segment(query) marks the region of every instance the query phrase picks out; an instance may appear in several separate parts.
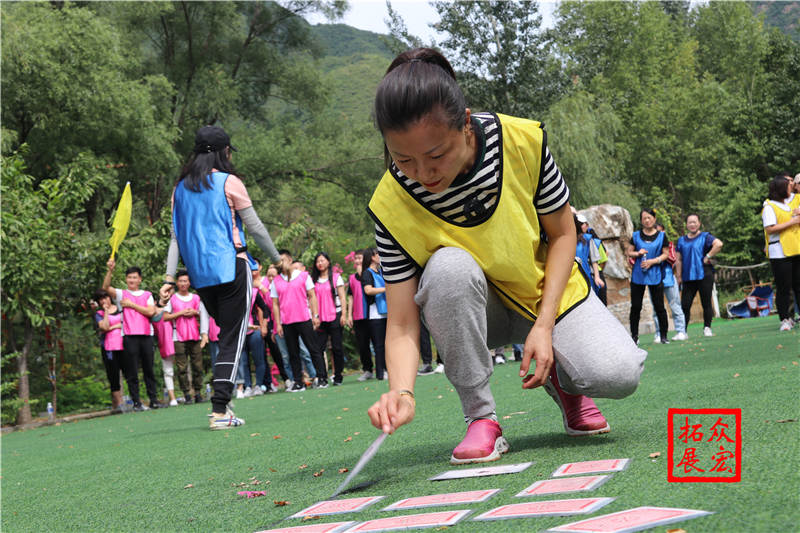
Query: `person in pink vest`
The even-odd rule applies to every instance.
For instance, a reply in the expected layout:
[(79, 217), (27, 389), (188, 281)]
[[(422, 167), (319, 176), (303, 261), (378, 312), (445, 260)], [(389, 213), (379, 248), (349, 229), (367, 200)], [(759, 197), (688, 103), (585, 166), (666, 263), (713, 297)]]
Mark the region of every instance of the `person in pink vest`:
[(317, 376), (316, 385), (321, 388), (327, 388), (327, 371), (324, 364), (322, 354), (315, 341), (314, 331), (320, 324), (317, 302), (313, 282), (307, 272), (301, 272), (294, 268), (291, 253), (285, 249), (279, 251), (281, 272), (270, 284), (270, 296), (272, 300), (276, 335), (285, 337), (292, 371), (296, 379), (289, 392), (298, 392), (306, 389), (301, 379), (302, 371), (299, 353), (299, 340), (301, 337), (310, 351)]
[(123, 365), (122, 315), (118, 308), (112, 303), (105, 291), (97, 291), (93, 298), (99, 307), (94, 318), (100, 332), (102, 359), (110, 386), (112, 406), (112, 412), (117, 413), (121, 412), (122, 399), (120, 377), (120, 371), (124, 370)]
[[(172, 295), (164, 309), (164, 320), (174, 322), (175, 361), (177, 368), (179, 382), (186, 404), (203, 402), (203, 383), (204, 375), (202, 353), (202, 349), (208, 342), (208, 314), (199, 296), (189, 291), (191, 285), (189, 275), (186, 270), (181, 270), (176, 275), (176, 283), (177, 293)], [(189, 363), (192, 367), (190, 380), (188, 373)], [(194, 389), (194, 401), (192, 398), (191, 389)]]
[[(342, 343), (342, 329), (346, 322), (347, 313), (346, 309), (347, 303), (345, 295), (344, 283), (340, 275), (332, 272), (330, 258), (325, 252), (321, 252), (316, 255), (312, 268), (311, 275), (318, 304), (320, 319), (320, 324), (315, 333), (319, 351), (324, 352), (329, 338), (333, 355), (334, 373), (333, 386), (341, 385), (343, 378), (342, 373), (344, 366), (344, 355)], [(343, 313), (343, 304), (345, 308)]]
[(208, 345), (211, 362), (211, 367), (213, 368), (216, 362), (217, 356), (219, 352), (219, 337), (220, 329), (213, 317), (209, 315), (209, 326), (208, 335), (209, 341)]
[(163, 308), (157, 307), (157, 314), (153, 317), (154, 321), (151, 321), (154, 329), (160, 356), (161, 356), (164, 385), (167, 390), (170, 406), (177, 406), (178, 404), (174, 390), (174, 369), (175, 353), (173, 323), (163, 318)]
[(140, 267), (130, 266), (126, 271), (126, 289), (117, 289), (111, 286), (111, 280), (116, 263), (112, 259), (107, 262), (108, 270), (103, 282), (103, 288), (119, 308), (123, 308), (123, 337), (124, 355), (123, 360), (128, 369), (126, 374), (135, 412), (149, 409), (141, 403), (139, 392), (138, 367), (141, 367), (150, 404), (153, 409), (163, 407), (158, 398), (157, 385), (153, 369), (154, 348), (153, 343), (153, 329), (149, 319), (156, 314), (155, 302), (151, 293), (140, 288), (142, 277)]
[[(274, 322), (271, 301), (269, 294), (269, 286), (272, 280), (277, 274), (277, 269), (270, 265), (268, 269), (268, 277), (262, 275), (263, 267), (258, 258), (254, 258), (259, 268), (254, 273), (253, 285), (258, 288), (262, 298), (267, 305), (268, 310), (263, 317), (259, 317), (259, 321), (266, 324), (266, 334), (263, 338), (265, 346), (265, 359), (269, 368), (267, 355), (272, 354), (273, 360), (284, 383), (289, 377), (285, 370), (282, 355), (274, 339)], [(272, 372), (270, 371), (265, 373), (264, 381), (260, 384), (263, 392), (275, 392), (277, 389), (273, 383)]]

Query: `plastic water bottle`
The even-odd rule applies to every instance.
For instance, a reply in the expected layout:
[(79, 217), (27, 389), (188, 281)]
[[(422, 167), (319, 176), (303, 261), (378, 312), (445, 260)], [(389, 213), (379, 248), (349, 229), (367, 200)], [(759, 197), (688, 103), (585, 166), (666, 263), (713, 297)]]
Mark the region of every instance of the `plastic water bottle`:
[(210, 400), (211, 396), (212, 393), (210, 384), (206, 384), (206, 400)]
[(123, 401), (120, 407), (121, 407), (122, 411), (125, 412), (131, 412), (133, 409), (133, 402), (130, 396), (129, 395), (125, 395), (124, 397), (123, 395)]
[(47, 405), (48, 420), (51, 422), (54, 421), (54, 408), (52, 402), (48, 402)]

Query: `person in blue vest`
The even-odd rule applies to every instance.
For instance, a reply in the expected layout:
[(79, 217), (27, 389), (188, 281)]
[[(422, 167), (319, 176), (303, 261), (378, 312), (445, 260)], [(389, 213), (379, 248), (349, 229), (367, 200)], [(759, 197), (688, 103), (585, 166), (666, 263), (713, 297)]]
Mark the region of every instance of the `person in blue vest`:
[(639, 333), (639, 323), (644, 293), (647, 287), (658, 319), (660, 340), (662, 344), (668, 344), (667, 334), (668, 326), (667, 315), (664, 305), (663, 272), (661, 266), (668, 258), (669, 243), (664, 232), (658, 231), (655, 226), (656, 218), (655, 211), (651, 209), (643, 209), (640, 214), (642, 229), (634, 232), (627, 249), (627, 255), (635, 260), (632, 271), (630, 284), (631, 290), (630, 326), (633, 339), (638, 343)]
[(607, 288), (603, 269), (605, 264), (608, 260), (608, 256), (602, 241), (598, 236), (593, 228), (589, 227), (589, 222), (585, 214), (577, 213), (578, 220), (581, 224), (581, 230), (585, 237), (593, 242), (597, 250), (597, 258), (593, 259), (597, 264), (598, 268), (598, 275), (601, 282), (595, 282), (594, 287), (596, 293), (605, 306), (607, 306)]
[[(674, 274), (673, 268), (676, 257), (673, 243), (669, 242), (668, 245), (669, 253), (667, 261), (662, 263), (664, 293), (671, 311), (676, 334), (672, 339), (674, 341), (683, 341), (688, 340), (688, 336), (686, 332), (686, 323), (681, 306), (679, 289)], [(659, 330), (660, 323), (655, 311), (654, 305), (653, 318), (657, 331), (654, 340), (655, 343), (660, 343), (660, 335)], [(665, 227), (661, 224), (657, 222), (656, 227), (658, 231), (665, 232)]]
[(714, 312), (711, 301), (714, 282), (714, 271), (712, 259), (723, 248), (723, 242), (709, 233), (701, 230), (701, 223), (698, 214), (689, 214), (686, 219), (687, 234), (679, 238), (676, 247), (676, 267), (675, 272), (676, 280), (681, 290), (681, 304), (686, 324), (689, 325), (691, 305), (698, 290), (703, 310), (704, 336), (714, 336), (711, 327)]
[(232, 160), (233, 147), (227, 134), (221, 127), (205, 126), (197, 131), (193, 152), (182, 170), (172, 198), (172, 234), (168, 255), (165, 282), (160, 291), (163, 301), (174, 292), (176, 272), (179, 256), (183, 261), (192, 283), (209, 314), (219, 326), (219, 352), (213, 371), (212, 413), (208, 419), (211, 430), (225, 429), (243, 425), (244, 420), (236, 416), (228, 406), (236, 377), (241, 353), (247, 335), (252, 293), (252, 270), (257, 266), (247, 251), (244, 228), (272, 261), (277, 262), (280, 257), (266, 229), (256, 213), (242, 180), (236, 175)]
[(419, 362), (420, 314), (428, 328), (444, 365), (444, 373), (459, 396), (467, 433), (449, 457), (452, 464), (495, 461), (510, 448), (499, 423), (489, 382), (494, 368), (488, 347), (524, 342), (519, 378), (523, 392), (542, 387), (558, 405), (568, 435), (591, 435), (610, 431), (610, 426), (591, 397), (624, 398), (637, 388), (646, 353), (636, 347), (623, 327), (596, 297), (575, 260), (576, 230), (568, 200), (569, 190), (548, 148), (546, 133), (539, 122), (495, 113), (471, 113), (450, 63), (436, 49), (418, 48), (404, 52), (394, 59), (376, 92), (373, 115), (384, 142), (387, 169), (374, 192), (367, 210), (373, 219), (387, 301), (386, 356), (390, 387), (367, 411), (374, 427), (391, 434), (415, 417), (414, 388)]
[[(384, 380), (386, 371), (385, 352), (385, 342), (387, 322), (387, 308), (386, 291), (380, 257), (378, 251), (373, 248), (368, 248), (361, 251), (362, 266), (361, 282), (366, 298), (370, 339), (375, 352), (375, 376), (377, 380)], [(368, 264), (367, 268), (362, 267)]]
[(604, 281), (600, 278), (598, 261), (600, 257), (596, 244), (592, 238), (584, 232), (583, 225), (586, 220), (585, 215), (575, 214), (574, 219), (576, 230), (577, 243), (575, 256), (581, 267), (591, 284), (593, 291), (597, 294), (600, 288), (605, 286)]

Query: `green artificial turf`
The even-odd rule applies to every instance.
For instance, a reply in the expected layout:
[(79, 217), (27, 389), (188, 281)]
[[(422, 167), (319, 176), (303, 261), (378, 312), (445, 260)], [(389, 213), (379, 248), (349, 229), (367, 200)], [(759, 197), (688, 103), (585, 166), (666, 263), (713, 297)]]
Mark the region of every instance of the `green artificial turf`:
[[(543, 390), (521, 391), (517, 362), (497, 367), (492, 381), (499, 414), (512, 450), (494, 465), (534, 461), (532, 466), (521, 474), (432, 482), (426, 478), (452, 468), (446, 460), (465, 432), (458, 399), (443, 374), (418, 377), (416, 420), (387, 439), (380, 451), (353, 483), (377, 482), (348, 496), (386, 495), (385, 499), (361, 512), (327, 517), (321, 521), (374, 519), (391, 515), (379, 510), (394, 501), (412, 496), (500, 487), (503, 492), (480, 504), (426, 510), (472, 509), (472, 516), (502, 504), (529, 501), (513, 496), (536, 480), (545, 479), (563, 462), (631, 457), (631, 464), (595, 491), (535, 499), (600, 496), (617, 498), (591, 516), (647, 505), (692, 508), (715, 513), (655, 531), (679, 526), (688, 532), (797, 531), (798, 513), (798, 393), (800, 330), (780, 334), (775, 317), (735, 321), (714, 321), (715, 337), (703, 338), (699, 327), (691, 326), (689, 342), (642, 346), (650, 352), (638, 391), (628, 399), (596, 401), (613, 427), (610, 434), (585, 438), (566, 437), (557, 407)], [(207, 430), (208, 404), (107, 417), (6, 434), (2, 439), (2, 531), (215, 531), (252, 532), (273, 527), (304, 524), (299, 519), (283, 520), (301, 509), (328, 498), (345, 476), (337, 470), (352, 467), (378, 433), (368, 422), (365, 411), (387, 387), (386, 381), (359, 383), (352, 374), (341, 387), (292, 394), (282, 393), (235, 401), (236, 413), (246, 419), (246, 426), (218, 433)], [(742, 480), (738, 483), (667, 483), (667, 408), (742, 408)], [(468, 517), (451, 529), (458, 531), (539, 531), (583, 517), (550, 517), (477, 522)], [(245, 499), (236, 495), (238, 490), (267, 490), (267, 497)], [(278, 507), (274, 501), (290, 502)]]

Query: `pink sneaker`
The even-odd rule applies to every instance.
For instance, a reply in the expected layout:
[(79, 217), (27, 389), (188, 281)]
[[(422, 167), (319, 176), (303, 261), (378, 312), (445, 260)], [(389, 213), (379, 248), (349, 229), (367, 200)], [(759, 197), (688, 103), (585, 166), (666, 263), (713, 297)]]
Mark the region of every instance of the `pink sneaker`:
[(582, 395), (573, 395), (567, 393), (559, 386), (555, 365), (553, 365), (549, 379), (544, 387), (547, 392), (554, 400), (561, 410), (565, 429), (569, 436), (579, 436), (606, 433), (610, 431), (610, 426), (592, 399)]
[(462, 441), (454, 450), (450, 460), (450, 464), (462, 464), (494, 461), (500, 459), (501, 455), (509, 450), (508, 442), (502, 435), (502, 430), (496, 421), (489, 419), (479, 419), (472, 422), (468, 427), (466, 435)]

